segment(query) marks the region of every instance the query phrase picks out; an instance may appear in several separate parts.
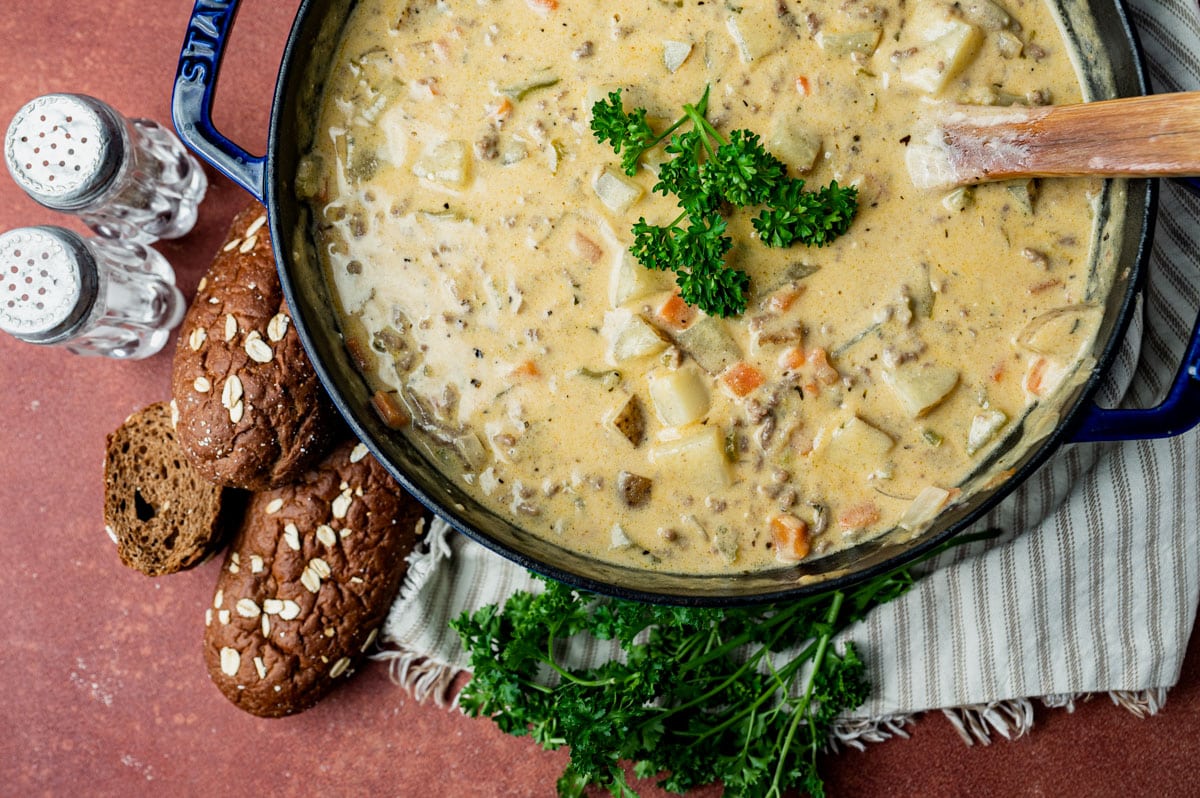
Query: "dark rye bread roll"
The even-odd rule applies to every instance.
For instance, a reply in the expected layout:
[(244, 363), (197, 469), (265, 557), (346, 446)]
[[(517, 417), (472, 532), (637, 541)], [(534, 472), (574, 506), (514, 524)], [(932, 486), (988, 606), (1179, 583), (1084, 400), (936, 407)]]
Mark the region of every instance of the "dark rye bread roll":
[(210, 677), (228, 699), (247, 712), (264, 717), (279, 717), (308, 709), (349, 674), (370, 647), (400, 587), (407, 568), (406, 558), (417, 542), (416, 529), (422, 510), (359, 443), (338, 446), (320, 466), (302, 475), (296, 483), (254, 495), (220, 573), (212, 607), (207, 610), (204, 650)]
[(190, 465), (177, 444), (167, 403), (157, 402), (129, 416), (121, 426), (107, 436), (104, 473), (104, 517), (106, 530), (115, 543), (121, 562), (151, 577), (171, 574), (201, 563), (222, 545), (236, 521), (228, 517), (236, 504), (225, 490), (206, 481)]
[(266, 227), (266, 211), (256, 203), (235, 217), (229, 236), (206, 274), (182, 323), (173, 366), (172, 393), (178, 439), (192, 465), (209, 480), (228, 487), (261, 490), (288, 483), (325, 455), (342, 431), (338, 417), (304, 351), (286, 308)]

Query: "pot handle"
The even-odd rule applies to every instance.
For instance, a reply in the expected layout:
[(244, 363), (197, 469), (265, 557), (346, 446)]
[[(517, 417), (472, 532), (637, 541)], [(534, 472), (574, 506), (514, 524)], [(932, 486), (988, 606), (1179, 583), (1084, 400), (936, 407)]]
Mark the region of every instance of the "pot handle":
[(221, 172), (262, 202), (265, 195), (265, 157), (251, 155), (220, 133), (213, 123), (211, 114), (216, 81), (228, 34), (236, 16), (241, 0), (196, 0), (189, 22), (177, 69), (172, 99), (172, 117), (177, 133), (186, 144)]
[(1200, 316), (1198, 316), (1183, 361), (1166, 398), (1157, 407), (1145, 409), (1102, 409), (1094, 406), (1086, 413), (1071, 439), (1076, 442), (1112, 441), (1168, 437), (1184, 433), (1200, 423)]

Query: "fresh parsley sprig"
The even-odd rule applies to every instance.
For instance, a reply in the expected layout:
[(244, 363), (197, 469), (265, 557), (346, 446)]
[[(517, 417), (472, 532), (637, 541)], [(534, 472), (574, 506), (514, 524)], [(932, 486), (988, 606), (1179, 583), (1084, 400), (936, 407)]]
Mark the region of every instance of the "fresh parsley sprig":
[[(662, 788), (681, 793), (700, 785), (723, 781), (726, 796), (778, 796), (785, 790), (799, 787), (815, 797), (825, 794), (816, 763), (838, 714), (862, 705), (869, 693), (864, 664), (851, 643), (839, 651), (831, 641), (838, 632), (876, 606), (903, 594), (914, 582), (911, 570), (903, 567), (851, 589), (806, 597), (784, 604), (753, 607), (707, 608), (650, 605), (593, 595), (547, 579), (542, 594), (515, 593), (501, 609), (492, 604), (451, 622), (469, 653), (473, 675), (458, 697), (467, 715), (490, 717), (506, 734), (530, 736), (547, 750), (569, 746), (572, 759), (557, 783), (560, 797), (582, 796), (588, 784), (602, 785), (618, 796), (635, 796), (621, 763), (628, 760), (637, 779), (658, 778)], [(618, 642), (625, 656), (590, 668), (570, 668), (561, 661), (567, 643), (579, 634)], [(931, 551), (923, 560), (955, 545), (994, 536), (990, 532), (960, 537)]]
[[(671, 224), (656, 227), (641, 217), (633, 228), (635, 239), (631, 252), (646, 268), (675, 271), (682, 298), (710, 315), (731, 316), (746, 310), (749, 276), (729, 266), (724, 259), (732, 246), (721, 212), (725, 206), (743, 207), (764, 206), (751, 223), (765, 245), (783, 248), (797, 243), (822, 247), (847, 231), (857, 209), (857, 188), (840, 186), (835, 181), (816, 192), (805, 191), (805, 181), (788, 177), (786, 165), (766, 150), (758, 135), (743, 129), (733, 130), (727, 140), (706, 118), (709, 95), (707, 87), (699, 103), (683, 106), (683, 114), (663, 132), (655, 135), (642, 108), (626, 113), (618, 89), (593, 105), (591, 128), (598, 141), (611, 144), (627, 175), (636, 175), (643, 153), (669, 139), (664, 151), (671, 157), (661, 165), (654, 192), (676, 197), (681, 213)], [(691, 129), (677, 133), (690, 122)]]

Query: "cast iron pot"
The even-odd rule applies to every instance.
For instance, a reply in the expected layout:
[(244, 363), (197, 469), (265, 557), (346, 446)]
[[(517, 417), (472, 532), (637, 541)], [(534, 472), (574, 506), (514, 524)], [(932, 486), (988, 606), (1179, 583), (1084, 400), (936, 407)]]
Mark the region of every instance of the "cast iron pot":
[[(1129, 182), (1124, 210), (1113, 213), (1108, 225), (1117, 244), (1112, 254), (1119, 266), (1093, 353), (1097, 365), (1086, 380), (1076, 387), (1057, 416), (1034, 432), (1018, 428), (996, 457), (1010, 456), (1013, 477), (944, 512), (931, 527), (916, 538), (898, 541), (890, 535), (817, 561), (771, 571), (719, 576), (703, 576), (645, 571), (596, 561), (534, 536), (481, 506), (438, 470), (421, 449), (385, 427), (370, 408), (368, 390), (345, 349), (309, 230), (309, 210), (294, 197), (293, 180), (299, 159), (312, 143), (325, 74), (345, 22), (356, 0), (304, 0), (299, 7), (282, 62), (275, 91), (266, 156), (254, 157), (216, 131), (211, 118), (212, 97), (223, 52), (240, 0), (197, 0), (180, 58), (173, 99), (173, 118), (179, 134), (192, 149), (266, 205), (283, 288), (300, 336), (328, 392), (356, 434), (409, 492), (460, 532), (522, 566), (583, 589), (644, 601), (698, 605), (731, 605), (783, 600), (854, 583), (909, 562), (971, 525), (1033, 473), (1057, 449), (1065, 443), (1168, 436), (1185, 431), (1200, 421), (1200, 319), (1167, 401), (1153, 410), (1103, 410), (1092, 400), (1116, 354), (1143, 283), (1157, 197), (1155, 181)], [(1146, 90), (1139, 49), (1120, 0), (1054, 0), (1065, 5), (1066, 34), (1077, 42), (1093, 98), (1144, 94)], [(1027, 449), (1016, 446), (1022, 434), (1038, 441)]]

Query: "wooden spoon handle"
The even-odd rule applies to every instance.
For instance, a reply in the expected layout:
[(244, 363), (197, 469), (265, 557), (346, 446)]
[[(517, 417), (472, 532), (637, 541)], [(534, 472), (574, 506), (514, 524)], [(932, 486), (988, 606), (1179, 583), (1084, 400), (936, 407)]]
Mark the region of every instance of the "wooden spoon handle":
[[(1181, 92), (1062, 106), (1007, 108), (980, 106), (952, 106), (945, 110), (929, 132), (908, 155), (910, 171), (917, 186), (953, 185), (1032, 177), (1096, 176), (1119, 177), (1146, 177), (1200, 175), (1200, 92)], [(921, 170), (937, 172), (937, 178), (917, 176)], [(923, 157), (935, 160), (922, 165)], [(940, 156), (949, 163), (936, 162)]]

